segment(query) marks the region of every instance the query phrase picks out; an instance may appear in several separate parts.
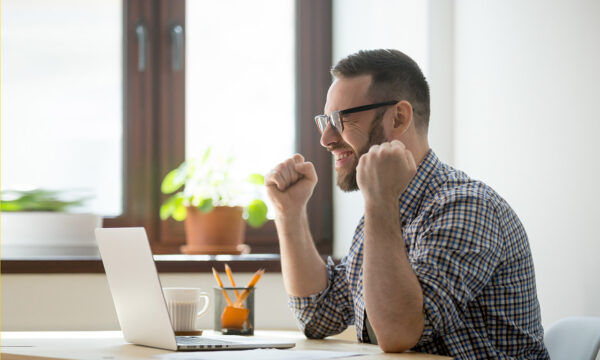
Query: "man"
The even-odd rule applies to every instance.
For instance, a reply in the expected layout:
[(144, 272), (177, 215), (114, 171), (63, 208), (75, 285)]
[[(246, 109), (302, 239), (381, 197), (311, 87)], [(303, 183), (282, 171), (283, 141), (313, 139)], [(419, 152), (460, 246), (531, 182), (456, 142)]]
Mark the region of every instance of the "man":
[(361, 51), (342, 60), (331, 70), (334, 80), (328, 92), (324, 115), (314, 118), (321, 132), (321, 144), (334, 155), (337, 184), (344, 191), (360, 190), (364, 200), (364, 215), (357, 227), (349, 253), (337, 267), (329, 258), (327, 265), (320, 257), (312, 240), (307, 219), (306, 205), (317, 182), (314, 166), (298, 154), (275, 167), (266, 177), (267, 191), (275, 207), (275, 221), (280, 241), (282, 272), (291, 307), (308, 338), (320, 338), (342, 332), (348, 325), (355, 324), (359, 341), (377, 343), (386, 353), (410, 350), (447, 355), (462, 359), (549, 358), (544, 343), (532, 259), (526, 234), (517, 216), (505, 201), (489, 187), (440, 162), (428, 145), (429, 95), (428, 85), (418, 65), (406, 55), (396, 50)]

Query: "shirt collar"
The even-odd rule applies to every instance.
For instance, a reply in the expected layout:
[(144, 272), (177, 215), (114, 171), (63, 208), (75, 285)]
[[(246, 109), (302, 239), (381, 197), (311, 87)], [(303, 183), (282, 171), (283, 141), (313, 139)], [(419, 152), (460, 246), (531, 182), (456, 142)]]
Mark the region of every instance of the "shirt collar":
[(403, 226), (411, 221), (420, 207), (429, 186), (440, 166), (440, 161), (434, 152), (430, 149), (425, 157), (417, 168), (417, 172), (410, 182), (407, 188), (399, 199), (399, 206), (400, 218), (403, 222)]

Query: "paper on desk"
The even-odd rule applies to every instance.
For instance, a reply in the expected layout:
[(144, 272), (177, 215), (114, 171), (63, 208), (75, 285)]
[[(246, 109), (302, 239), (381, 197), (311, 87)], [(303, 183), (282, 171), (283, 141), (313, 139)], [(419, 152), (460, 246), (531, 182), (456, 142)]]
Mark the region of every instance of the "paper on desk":
[(344, 357), (360, 356), (366, 354), (351, 352), (325, 351), (317, 350), (289, 350), (267, 349), (257, 349), (253, 350), (218, 351), (186, 352), (157, 355), (154, 357), (163, 360), (220, 360), (233, 359), (256, 360), (299, 360), (312, 359), (316, 360), (327, 359), (332, 359)]

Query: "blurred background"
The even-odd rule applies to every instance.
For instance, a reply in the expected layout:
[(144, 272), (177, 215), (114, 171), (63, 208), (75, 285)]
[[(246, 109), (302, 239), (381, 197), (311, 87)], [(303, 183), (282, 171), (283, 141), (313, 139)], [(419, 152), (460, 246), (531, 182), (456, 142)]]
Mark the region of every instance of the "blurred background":
[[(430, 144), (441, 160), (492, 186), (514, 208), (527, 230), (533, 255), (544, 327), (569, 315), (600, 316), (600, 237), (595, 226), (600, 215), (599, 148), (595, 138), (600, 131), (600, 2), (593, 0), (488, 0), (369, 0), (260, 0), (254, 1), (2, 0), (1, 9), (1, 189), (30, 185), (58, 189), (82, 189), (95, 195), (79, 211), (103, 215), (105, 226), (145, 226), (156, 253), (175, 253), (182, 241), (181, 223), (159, 221), (160, 181), (169, 170), (211, 145), (234, 154), (244, 171), (263, 173), (297, 151), (317, 164), (320, 181), (311, 205), (311, 223), (320, 252), (341, 258), (348, 250), (355, 227), (363, 211), (360, 193), (343, 194), (334, 186), (330, 156), (320, 147), (312, 116), (322, 112), (332, 63), (360, 49), (396, 48), (411, 56), (421, 67), (431, 86)], [(2, 330), (118, 329), (104, 274), (26, 274), (2, 274)], [(294, 322), (286, 307), (280, 274), (267, 274), (257, 300), (257, 324), (266, 328), (295, 328)], [(274, 228), (267, 226), (262, 231), (246, 234), (254, 253), (278, 252)], [(165, 286), (194, 283), (207, 288), (213, 285), (208, 274), (161, 274)], [(86, 316), (65, 318), (74, 311)]]

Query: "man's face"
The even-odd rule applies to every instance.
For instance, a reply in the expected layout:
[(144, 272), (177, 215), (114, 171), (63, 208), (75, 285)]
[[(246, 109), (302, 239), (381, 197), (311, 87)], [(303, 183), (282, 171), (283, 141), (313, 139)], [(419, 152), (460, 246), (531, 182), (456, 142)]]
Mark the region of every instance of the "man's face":
[[(377, 109), (343, 115), (342, 120), (345, 127), (341, 135), (332, 126), (328, 126), (321, 136), (321, 144), (335, 156), (335, 168), (337, 175), (337, 185), (344, 191), (353, 191), (358, 190), (356, 178), (356, 169), (360, 156), (367, 152), (371, 146), (386, 141), (381, 119), (385, 110)], [(372, 76), (366, 75), (357, 77), (336, 79), (329, 89), (324, 113), (328, 115), (333, 111), (346, 109), (373, 103), (367, 98), (367, 94)]]

